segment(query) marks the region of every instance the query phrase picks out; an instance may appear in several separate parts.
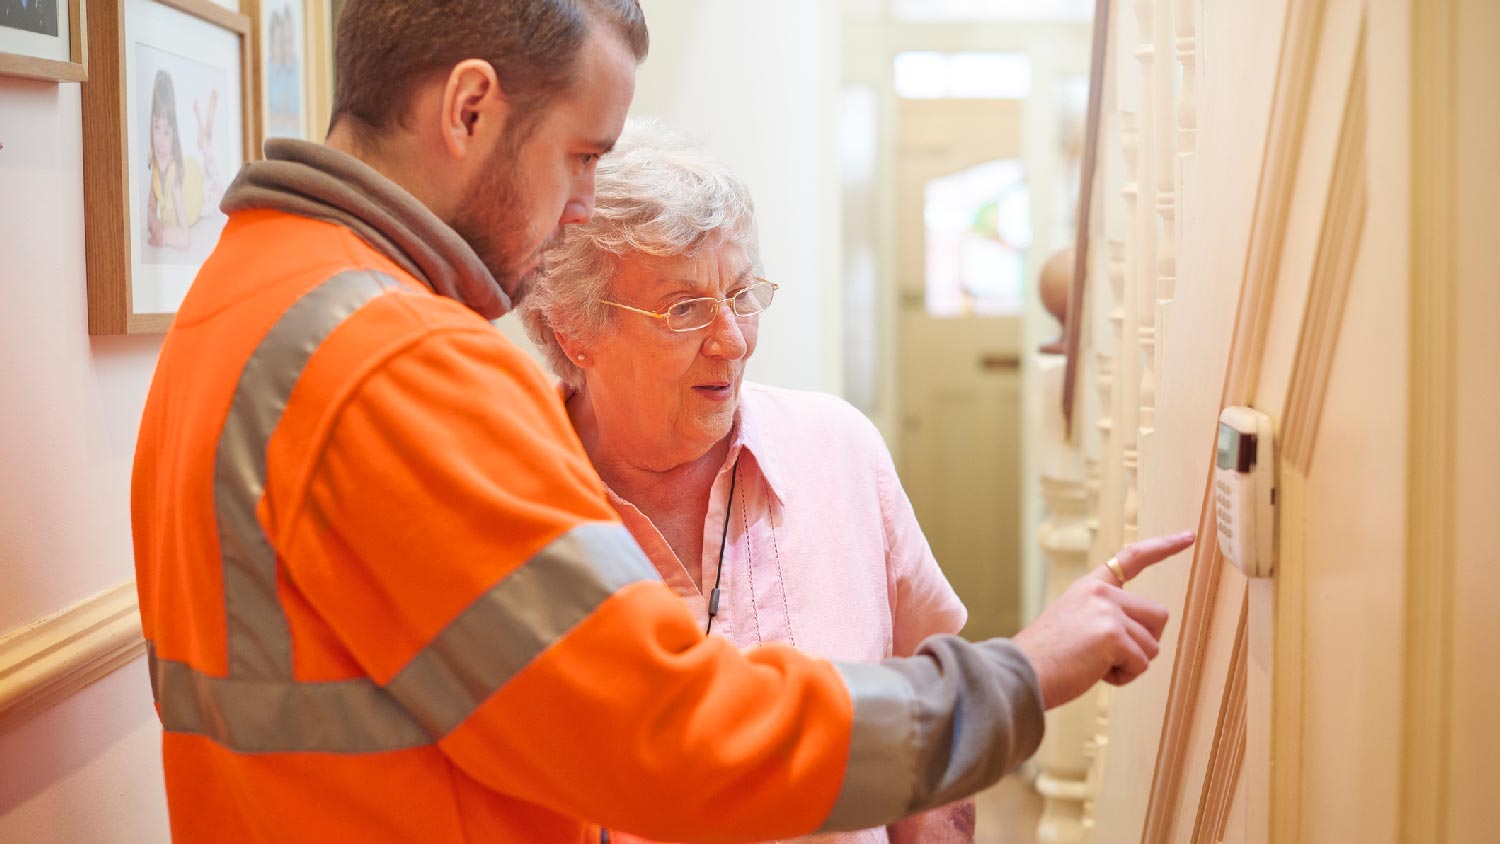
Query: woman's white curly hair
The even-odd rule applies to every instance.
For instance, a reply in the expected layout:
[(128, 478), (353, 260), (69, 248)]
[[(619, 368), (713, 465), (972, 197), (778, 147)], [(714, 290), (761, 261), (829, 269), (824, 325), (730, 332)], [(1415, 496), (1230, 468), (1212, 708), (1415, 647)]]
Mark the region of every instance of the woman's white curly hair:
[(724, 165), (684, 135), (653, 119), (628, 121), (615, 148), (597, 164), (595, 213), (590, 223), (568, 227), (563, 240), (546, 254), (543, 265), (517, 311), (532, 341), (543, 351), (550, 367), (564, 383), (575, 390), (583, 388), (583, 371), (564, 353), (555, 331), (587, 344), (601, 336), (622, 314), (597, 300), (611, 298), (612, 282), (623, 259), (690, 257), (705, 249), (729, 243), (742, 249), (755, 273), (761, 272), (753, 203), (746, 186)]

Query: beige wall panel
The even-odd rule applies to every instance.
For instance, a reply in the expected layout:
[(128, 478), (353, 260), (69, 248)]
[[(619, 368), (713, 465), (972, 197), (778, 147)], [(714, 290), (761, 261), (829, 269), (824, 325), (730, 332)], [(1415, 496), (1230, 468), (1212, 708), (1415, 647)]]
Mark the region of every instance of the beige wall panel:
[(1284, 790), (1276, 796), (1277, 840), (1292, 842), (1346, 840), (1376, 843), (1396, 841), (1401, 746), (1402, 688), (1395, 666), (1401, 665), (1405, 579), (1408, 317), (1410, 117), (1407, 108), (1409, 86), (1408, 31), (1403, 11), (1390, 3), (1371, 5), (1368, 24), (1368, 212), (1329, 379), (1316, 449), (1298, 502), (1289, 499), (1282, 515), (1303, 537), (1301, 579), (1280, 584), (1281, 593), (1300, 590), (1302, 615), (1289, 623), (1301, 623), (1300, 678), (1282, 678), (1295, 692), (1277, 694), (1278, 706), (1299, 711), (1300, 750), (1280, 746), (1278, 788), (1300, 787), (1294, 807)]
[(1307, 478), (1303, 527), (1305, 535), (1302, 726), (1300, 822), (1293, 824), (1302, 842), (1346, 840), (1378, 844), (1395, 841), (1399, 800), (1402, 689), (1396, 669), (1402, 654), (1405, 577), (1407, 401), (1410, 198), (1409, 25), (1401, 5), (1376, 3), (1369, 8), (1369, 203), (1362, 244), (1344, 315), (1315, 452)]
[[(1220, 714), (1228, 680), (1247, 579), (1225, 560), (1214, 608), (1210, 637), (1205, 654), (1205, 679), (1194, 707), (1193, 729), (1190, 734), (1175, 817), (1168, 841), (1189, 841), (1200, 807), (1200, 799), (1209, 770)], [(1217, 415), (1216, 408), (1209, 428), (1216, 431)], [(1207, 457), (1203, 461), (1206, 473)]]
[(1254, 407), (1271, 417), (1279, 438), (1284, 429), (1283, 411), (1308, 299), (1309, 284), (1318, 254), (1338, 145), (1364, 13), (1365, 0), (1328, 0), (1299, 161), (1270, 317), (1268, 337), (1253, 400)]
[(1287, 507), (1284, 518), (1301, 520), (1304, 535), (1306, 607), (1304, 651), (1301, 842), (1352, 841), (1370, 844), (1395, 841), (1401, 734), (1401, 686), (1396, 669), (1401, 654), (1404, 583), (1407, 320), (1404, 239), (1382, 236), (1381, 224), (1391, 221), (1372, 196), (1371, 214), (1350, 294), (1329, 384), (1317, 453), (1306, 482), (1302, 508)]
[[(1319, 252), (1323, 218), (1328, 208), (1329, 188), (1365, 10), (1362, 0), (1328, 0), (1296, 175), (1269, 318), (1266, 342), (1252, 405), (1270, 416), (1280, 435), (1284, 430), (1282, 415), (1308, 299), (1309, 284)], [(1239, 613), (1239, 596), (1244, 595), (1245, 581), (1237, 571), (1227, 567), (1221, 579), (1207, 651), (1206, 679), (1193, 706), (1195, 716), (1183, 770), (1183, 789), (1177, 805), (1174, 840), (1191, 828), (1199, 809), (1197, 798), (1207, 777)], [(1255, 729), (1257, 745), (1247, 749), (1251, 771), (1259, 777), (1269, 752), (1265, 729)], [(1243, 808), (1259, 824), (1268, 808), (1262, 805)], [(1269, 713), (1260, 709), (1250, 715), (1258, 727), (1269, 722)], [(1266, 683), (1263, 664), (1250, 668), (1259, 672), (1256, 688), (1264, 691)], [(1199, 475), (1207, 472), (1207, 457), (1199, 457)], [(1261, 708), (1270, 703), (1263, 693), (1254, 699)], [(1199, 438), (1213, 433), (1211, 419), (1200, 434)]]
[[(1282, 508), (1284, 553), (1301, 561), (1281, 569), (1277, 594), (1301, 598), (1285, 602), (1276, 622), (1301, 640), (1278, 645), (1276, 704), (1286, 716), (1274, 729), (1298, 729), (1301, 744), (1279, 744), (1273, 797), (1278, 841), (1394, 841), (1400, 776), (1400, 741), (1401, 715), (1401, 684), (1393, 667), (1400, 664), (1404, 594), (1407, 319), (1407, 138), (1405, 44), (1391, 39), (1401, 28), (1397, 21), (1372, 13), (1369, 23), (1366, 153), (1369, 164), (1369, 206), (1329, 377), (1318, 439), (1306, 481), (1289, 488)], [(1360, 29), (1344, 5), (1330, 5), (1322, 68), (1328, 68), (1328, 52)], [(1285, 396), (1285, 389), (1271, 389), (1286, 352), (1277, 334), (1270, 345), (1260, 393), (1268, 402)], [(1304, 275), (1291, 269), (1304, 253), (1305, 218), (1296, 215), (1281, 278), (1285, 285)], [(1322, 129), (1319, 113), (1338, 101), (1324, 87), (1309, 119), (1309, 149)], [(1311, 197), (1299, 191), (1299, 215)], [(1314, 180), (1304, 173), (1302, 191)], [(1346, 87), (1349, 73), (1337, 75)]]
[[(1327, 201), (1336, 146), (1359, 36), (1368, 36), (1367, 216), (1332, 360), (1319, 433), (1306, 479), (1289, 485), (1282, 526), (1297, 573), (1278, 582), (1279, 593), (1296, 596), (1276, 623), (1295, 634), (1297, 659), (1278, 665), (1278, 711), (1295, 712), (1300, 743), (1278, 758), (1277, 784), (1296, 782), (1296, 799), (1280, 800), (1276, 842), (1395, 842), (1400, 829), (1406, 588), (1408, 399), (1409, 324), (1412, 144), (1410, 4), (1329, 0), (1318, 62), (1255, 403), (1281, 424)], [(1454, 560), (1444, 721), (1431, 732), (1443, 738), (1442, 841), (1493, 841), (1500, 734), (1492, 703), (1500, 697), (1500, 677), (1493, 669), (1500, 617), (1492, 605), (1500, 583), (1489, 525), (1500, 489), (1500, 450), (1493, 433), (1500, 403), (1494, 360), (1500, 357), (1500, 240), (1500, 172), (1493, 159), (1500, 142), (1500, 97), (1490, 82), (1499, 76), (1500, 6), (1486, 0), (1455, 0), (1458, 49), (1455, 231), (1457, 403)], [(1156, 431), (1143, 456), (1142, 536), (1196, 522), (1205, 480), (1207, 443), (1222, 381), (1239, 278), (1264, 133), (1265, 97), (1269, 96), (1284, 5), (1273, 15), (1211, 3), (1205, 13), (1203, 111), (1195, 182), (1187, 185), (1177, 299), (1165, 326)], [(1115, 697), (1109, 753), (1098, 802), (1098, 841), (1135, 842), (1139, 837), (1171, 674), (1175, 629), (1153, 674)], [(1219, 586), (1195, 723), (1187, 738), (1186, 766), (1170, 841), (1187, 840), (1218, 709), (1241, 581), (1230, 575)], [(1182, 565), (1143, 577), (1137, 588), (1180, 610), (1188, 572)], [(1256, 841), (1252, 783), (1240, 782), (1226, 840)]]
[[(1358, 64), (1366, 12), (1363, 0), (1331, 0), (1327, 2), (1283, 246), (1269, 317), (1266, 343), (1251, 404), (1269, 415), (1275, 427), (1283, 480), (1288, 482), (1285, 450), (1291, 426), (1312, 427), (1307, 419), (1288, 420), (1288, 398), (1296, 378), (1303, 390), (1316, 367), (1297, 372), (1298, 355), (1306, 351), (1316, 358), (1331, 353), (1331, 347), (1304, 334), (1321, 315), (1308, 312), (1316, 268), (1330, 259), (1322, 251), (1337, 252), (1339, 243), (1329, 240), (1326, 217), (1341, 218), (1359, 212), (1348, 206), (1349, 192), (1333, 184), (1338, 155), (1348, 155), (1357, 178), (1363, 178), (1361, 159), (1366, 131), (1363, 119), (1348, 114), (1366, 97), (1365, 65)], [(1252, 608), (1252, 657), (1248, 664), (1251, 687), (1246, 775), (1256, 804), (1247, 808), (1246, 839), (1261, 844), (1270, 838), (1272, 805), (1279, 791), (1270, 781), (1273, 766), (1286, 763), (1281, 757), (1305, 738), (1305, 726), (1297, 712), (1301, 683), (1316, 683), (1314, 672), (1303, 673), (1305, 652), (1299, 645), (1277, 662), (1275, 641), (1306, 634), (1301, 614), (1315, 612), (1317, 598), (1306, 592), (1305, 570), (1318, 566), (1318, 558), (1300, 543), (1312, 529), (1303, 522), (1281, 532), (1285, 551), (1272, 592), (1265, 592)], [(1283, 768), (1278, 811), (1295, 813), (1308, 804), (1297, 783), (1298, 768)], [(1313, 495), (1308, 484), (1287, 485), (1283, 492), (1282, 513), (1293, 513)], [(1278, 721), (1272, 715), (1278, 699), (1291, 701)], [(1321, 285), (1339, 283), (1325, 267)], [(1280, 737), (1279, 751), (1272, 751), (1279, 731), (1301, 731)], [(1271, 594), (1284, 596), (1278, 607)], [(1354, 142), (1341, 147), (1346, 135)]]
[(1459, 285), (1457, 348), (1458, 374), (1455, 568), (1453, 585), (1452, 656), (1449, 787), (1449, 840), (1455, 844), (1494, 841), (1497, 814), (1496, 795), (1500, 788), (1500, 721), (1494, 709), (1500, 698), (1500, 674), (1495, 669), (1500, 620), (1495, 601), (1500, 592), (1494, 524), (1496, 502), (1500, 500), (1500, 447), (1495, 434), (1500, 414), (1500, 378), (1495, 374), (1500, 352), (1500, 240), (1495, 234), (1500, 218), (1500, 169), (1494, 161), (1500, 146), (1500, 93), (1493, 81), (1500, 78), (1500, 56), (1493, 47), (1500, 42), (1500, 5), (1490, 0), (1465, 0), (1459, 3), (1458, 172), (1456, 247)]
[[(1192, 169), (1198, 181), (1186, 186), (1176, 299), (1161, 339), (1168, 351), (1160, 373), (1156, 427), (1146, 459), (1148, 492), (1142, 514), (1141, 535), (1197, 527), (1226, 366), (1266, 129), (1285, 4), (1279, 0), (1256, 4), (1212, 3), (1204, 16), (1200, 53), (1204, 58), (1197, 151)], [(1159, 658), (1146, 677), (1115, 695), (1110, 725), (1109, 753), (1098, 799), (1098, 843), (1140, 841), (1170, 683), (1190, 560), (1184, 556), (1141, 577), (1131, 588), (1161, 600), (1174, 610)], [(1267, 68), (1265, 73), (1240, 73), (1244, 67)]]
[(1257, 840), (1247, 834), (1251, 804), (1248, 779), (1243, 773), (1237, 782), (1224, 837), (1223, 844), (1258, 844)]

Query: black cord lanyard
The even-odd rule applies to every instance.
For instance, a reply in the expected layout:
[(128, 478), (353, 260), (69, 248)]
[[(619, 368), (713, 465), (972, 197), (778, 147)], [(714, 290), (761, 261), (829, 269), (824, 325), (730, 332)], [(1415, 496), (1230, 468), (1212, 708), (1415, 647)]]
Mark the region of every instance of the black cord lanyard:
[[(705, 635), (711, 631), (713, 620), (717, 614), (720, 598), (720, 584), (722, 576), (722, 568), (724, 555), (727, 544), (727, 535), (733, 504), (738, 472), (738, 454), (732, 468), (731, 485), (727, 502), (725, 519), (716, 574), (715, 584), (711, 592), (708, 614), (708, 620), (705, 630)], [(600, 840), (601, 844), (610, 844), (611, 838), (608, 829), (601, 829)]]
[(727, 534), (734, 501), (734, 496), (737, 480), (739, 455), (738, 454), (732, 468), (731, 485), (726, 506), (726, 511), (716, 573), (715, 585), (711, 591), (705, 635), (711, 631), (713, 621), (717, 614), (721, 595), (720, 586), (724, 556), (727, 545)]

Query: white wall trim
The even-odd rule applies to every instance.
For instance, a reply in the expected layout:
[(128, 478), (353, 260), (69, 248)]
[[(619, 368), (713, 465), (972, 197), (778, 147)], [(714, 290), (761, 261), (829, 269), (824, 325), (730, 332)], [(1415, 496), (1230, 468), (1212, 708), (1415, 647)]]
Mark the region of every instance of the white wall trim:
[(0, 637), (0, 733), (6, 732), (138, 658), (145, 651), (135, 581), (126, 581), (46, 618), (38, 619)]

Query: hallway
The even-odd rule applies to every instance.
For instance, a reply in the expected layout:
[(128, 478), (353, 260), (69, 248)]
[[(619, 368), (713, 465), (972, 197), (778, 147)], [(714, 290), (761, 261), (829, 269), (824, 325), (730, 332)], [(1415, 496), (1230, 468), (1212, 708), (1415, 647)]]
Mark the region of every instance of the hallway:
[[(649, 10), (651, 54), (636, 72), (629, 116), (666, 121), (720, 158), (753, 197), (761, 274), (780, 291), (744, 354), (745, 382), (839, 397), (865, 416), (887, 443), (900, 486), (872, 483), (881, 519), (902, 490), (938, 563), (969, 611), (968, 639), (1014, 634), (1070, 584), (1143, 537), (1193, 530), (1194, 550), (1120, 586), (1171, 611), (1150, 670), (1123, 689), (1101, 687), (1049, 712), (1044, 743), (1028, 767), (975, 797), (974, 844), (1491, 844), (1500, 840), (1500, 672), (1494, 671), (1500, 567), (1488, 529), (1500, 490), (1500, 377), (1500, 166), (1500, 0), (762, 0), (611, 0)], [(162, 203), (193, 205), (156, 185), (154, 62), (203, 64), (162, 99), (195, 120), (196, 90), (213, 92), (211, 158), (224, 181), (257, 151), (280, 101), (308, 142), (326, 136), (332, 103), (333, 23), (344, 0), (0, 0), (0, 198), (0, 283), (7, 305), (0, 328), (0, 592), (0, 844), (159, 844), (170, 841), (160, 715), (146, 658), (179, 663), (140, 611), (191, 605), (171, 588), (138, 587), (131, 487), (143, 410), (172, 319), (208, 244), (161, 253)], [(515, 532), (448, 485), (408, 486), (430, 494), (368, 532), (421, 543), (422, 553), (397, 554), (359, 530), (326, 531), (330, 549), (357, 535), (368, 546), (333, 589), (324, 564), (261, 566), (260, 593), (306, 614), (288, 686), (349, 680), (393, 712), (395, 667), (374, 671), (334, 634), (378, 618), (343, 607), (362, 576), (374, 595), (428, 596), (445, 582), (409, 567), (439, 559), (494, 561), (490, 553), (447, 553), (453, 520), (510, 549)], [(382, 609), (409, 640), (368, 663), (434, 653), (469, 594), (425, 615)], [(476, 471), (472, 450), (413, 432), (402, 460), (420, 452), (488, 491), (515, 481), (505, 470)], [(833, 500), (833, 475), (806, 472), (764, 522), (778, 530)], [(731, 573), (738, 561), (732, 502), (702, 536)], [(771, 544), (778, 585), (819, 568), (828, 557)], [(60, 11), (52, 36), (6, 24), (7, 7)], [(870, 577), (868, 606), (890, 608), (899, 579)], [(537, 766), (600, 747), (571, 733)], [(263, 485), (250, 527), (286, 512)], [(219, 602), (222, 542), (199, 573)], [(326, 506), (387, 501), (373, 483)], [(495, 327), (538, 356), (517, 317)], [(471, 425), (473, 441), (498, 450), (495, 425)], [(510, 570), (451, 580), (496, 589)], [(204, 646), (234, 665), (216, 622)], [(491, 412), (487, 390), (450, 393)], [(722, 401), (724, 384), (678, 386)], [(828, 623), (827, 629), (890, 632), (872, 623)], [(666, 341), (692, 345), (655, 310)], [(764, 606), (747, 581), (756, 639)], [(326, 620), (299, 589), (320, 586)], [(372, 459), (307, 463), (366, 470)], [(847, 585), (806, 580), (842, 600)]]
[(1036, 828), (1042, 812), (1042, 799), (1036, 791), (1017, 776), (1009, 776), (993, 787), (978, 795), (976, 799), (976, 831), (975, 844), (1036, 844)]

